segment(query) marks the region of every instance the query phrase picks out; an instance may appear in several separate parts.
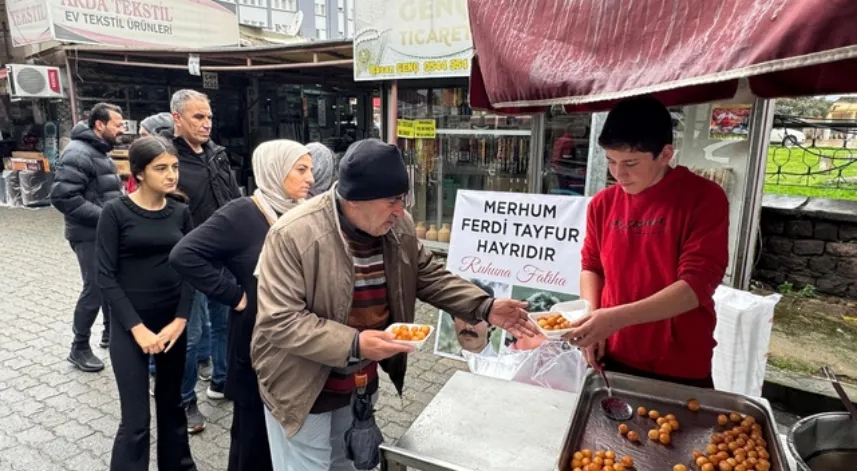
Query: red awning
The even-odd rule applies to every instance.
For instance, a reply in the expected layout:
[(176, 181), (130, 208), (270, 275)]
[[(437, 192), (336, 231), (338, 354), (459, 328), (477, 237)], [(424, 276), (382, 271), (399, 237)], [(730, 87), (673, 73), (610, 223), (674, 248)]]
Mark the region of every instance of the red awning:
[(471, 107), (510, 112), (536, 111), (550, 105), (565, 105), (569, 111), (603, 111), (624, 97), (653, 93), (669, 106), (699, 103), (730, 98), (736, 93), (739, 78), (748, 78), (753, 94), (765, 98), (857, 92), (857, 0), (467, 0), (476, 55), (471, 73)]

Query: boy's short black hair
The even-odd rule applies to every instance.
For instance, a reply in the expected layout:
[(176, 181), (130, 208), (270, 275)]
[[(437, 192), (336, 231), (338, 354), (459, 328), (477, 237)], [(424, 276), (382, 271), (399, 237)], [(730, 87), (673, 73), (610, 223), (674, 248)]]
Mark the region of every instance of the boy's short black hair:
[(673, 144), (673, 129), (672, 116), (664, 105), (656, 99), (650, 96), (641, 96), (624, 100), (618, 104), (609, 112), (597, 143), (605, 149), (652, 153), (655, 158), (661, 153), (665, 146)]

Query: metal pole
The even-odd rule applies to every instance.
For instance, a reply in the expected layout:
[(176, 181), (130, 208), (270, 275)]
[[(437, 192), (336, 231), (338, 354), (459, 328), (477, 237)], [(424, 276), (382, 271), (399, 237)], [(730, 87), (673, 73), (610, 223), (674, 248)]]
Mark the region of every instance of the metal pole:
[(585, 196), (593, 196), (598, 192), (606, 187), (607, 173), (607, 164), (605, 150), (598, 145), (597, 141), (606, 120), (607, 114), (606, 112), (592, 114), (589, 139), (589, 147), (585, 186)]
[(533, 116), (532, 123), (532, 128), (529, 157), (530, 161), (529, 166), (529, 191), (534, 194), (541, 194), (543, 191), (544, 169), (544, 152), (546, 128), (546, 117), (545, 113), (540, 113)]
[[(275, 64), (231, 66), (200, 66), (200, 71), (217, 71), (221, 72), (238, 71), (257, 71), (310, 68), (318, 67), (341, 66), (350, 66), (354, 63), (352, 59), (344, 59), (342, 60), (336, 60), (317, 62), (307, 62), (297, 63)], [(77, 61), (126, 66), (135, 67), (158, 68), (164, 69), (187, 70), (187, 65), (168, 64), (148, 62), (130, 62), (114, 60), (78, 57)]]
[(387, 95), (388, 100), (387, 113), (387, 123), (386, 127), (387, 131), (387, 137), (388, 143), (395, 145), (397, 144), (398, 97), (398, 86), (397, 81), (391, 81)]
[(69, 101), (71, 112), (72, 117), (72, 121), (71, 126), (74, 127), (78, 120), (77, 107), (77, 102), (73, 76), (68, 58), (67, 51), (63, 53), (64, 57), (68, 83)]
[(734, 274), (732, 280), (733, 287), (745, 290), (749, 289), (753, 270), (755, 263), (756, 239), (759, 234), (762, 200), (764, 185), (770, 134), (773, 126), (775, 100), (767, 100), (758, 98), (754, 101), (750, 124), (747, 177), (744, 183), (744, 197), (738, 233), (739, 237), (737, 242)]

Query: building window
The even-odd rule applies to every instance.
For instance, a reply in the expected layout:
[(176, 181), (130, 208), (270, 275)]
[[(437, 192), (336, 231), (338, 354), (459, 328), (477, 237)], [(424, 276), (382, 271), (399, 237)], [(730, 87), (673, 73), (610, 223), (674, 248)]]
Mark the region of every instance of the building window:
[(345, 0), (338, 0), (338, 10), (340, 11), (344, 11), (345, 9)]
[(320, 29), (317, 29), (317, 39), (324, 40), (328, 39), (327, 38), (327, 33), (326, 29), (322, 29), (324, 28)]
[(356, 33), (354, 21), (349, 19), (348, 24), (348, 30), (347, 34), (348, 36), (352, 36), (356, 35)]
[(339, 35), (340, 37), (344, 37), (346, 33), (345, 28), (345, 17), (343, 12), (339, 12), (338, 17), (338, 29)]
[(319, 16), (326, 16), (327, 12), (326, 14), (327, 9), (326, 0), (315, 0), (315, 14)]

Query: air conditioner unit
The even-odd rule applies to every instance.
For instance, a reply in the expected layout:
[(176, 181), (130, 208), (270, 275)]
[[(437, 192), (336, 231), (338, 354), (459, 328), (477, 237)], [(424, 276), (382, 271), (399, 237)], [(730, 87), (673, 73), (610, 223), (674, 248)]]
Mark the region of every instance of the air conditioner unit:
[(60, 69), (57, 67), (32, 65), (26, 64), (7, 64), (9, 92), (9, 95), (14, 98), (64, 98), (64, 95), (60, 78)]

